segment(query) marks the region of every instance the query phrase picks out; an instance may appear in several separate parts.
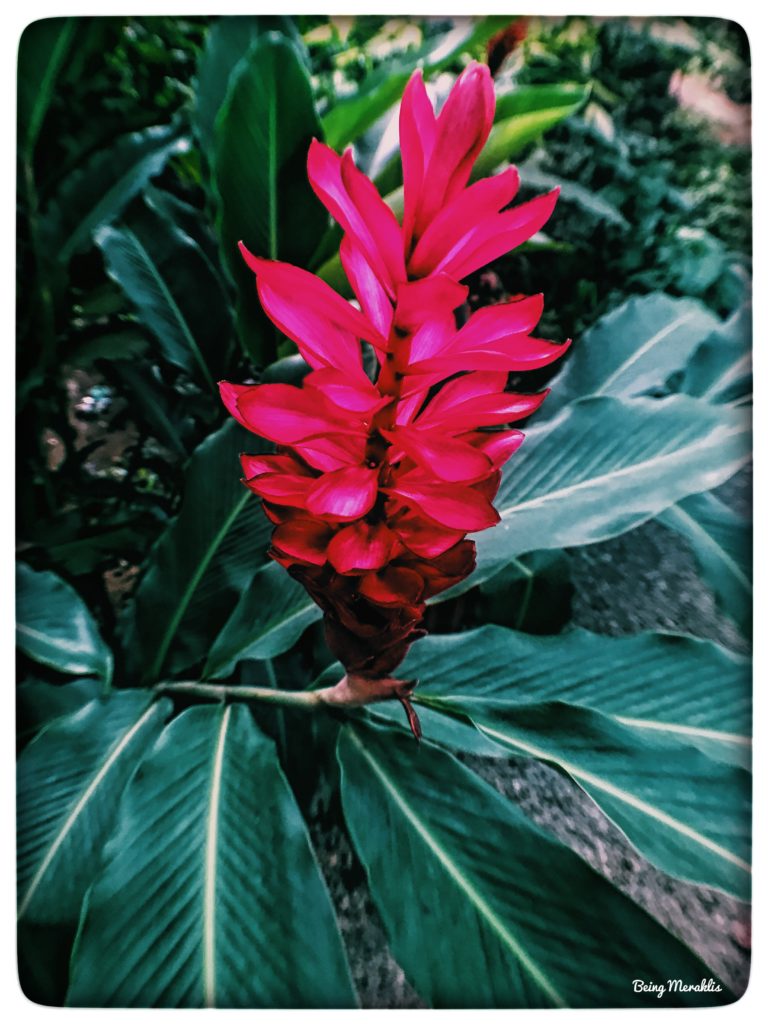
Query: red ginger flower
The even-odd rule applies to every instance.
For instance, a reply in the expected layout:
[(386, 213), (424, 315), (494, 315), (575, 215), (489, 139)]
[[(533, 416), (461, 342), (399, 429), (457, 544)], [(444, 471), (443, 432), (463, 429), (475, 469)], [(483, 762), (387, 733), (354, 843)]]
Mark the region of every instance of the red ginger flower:
[[(543, 226), (554, 208), (556, 192), (506, 210), (519, 186), (515, 168), (468, 185), (472, 167), (491, 130), (495, 100), (488, 68), (472, 63), (458, 79), (438, 117), (434, 114), (419, 71), (408, 82), (399, 114), (405, 213), (401, 226), (370, 180), (356, 168), (349, 151), (341, 157), (316, 140), (309, 148), (308, 171), (313, 190), (345, 231), (339, 255), (361, 309), (355, 308), (315, 275), (284, 263), (257, 258), (241, 244), (242, 255), (255, 274), (259, 297), (268, 316), (298, 347), (311, 369), (302, 384), (220, 385), (225, 405), (244, 427), (277, 444), (276, 455), (242, 456), (245, 484), (263, 499), (265, 512), (275, 524), (270, 555), (300, 581), (324, 611), (327, 641), (353, 680), (373, 682), (391, 674), (421, 630), (426, 600), (465, 578), (475, 567), (475, 547), (465, 534), (494, 526), (500, 519), (492, 503), (499, 486), (501, 467), (521, 443), (523, 434), (508, 425), (533, 413), (547, 394), (512, 394), (505, 390), (509, 372), (541, 368), (561, 356), (567, 347), (530, 336), (544, 308), (540, 294), (480, 310), (457, 329), (455, 310), (465, 302), (468, 290), (459, 280), (529, 238)], [(361, 340), (373, 346), (380, 368), (374, 384), (363, 370)]]

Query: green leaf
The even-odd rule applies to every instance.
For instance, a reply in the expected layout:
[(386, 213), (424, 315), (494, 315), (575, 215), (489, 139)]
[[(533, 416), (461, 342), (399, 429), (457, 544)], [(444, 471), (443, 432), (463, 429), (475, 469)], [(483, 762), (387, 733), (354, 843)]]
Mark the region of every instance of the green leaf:
[(193, 240), (158, 212), (150, 202), (133, 212), (126, 224), (101, 227), (94, 237), (104, 256), (109, 275), (123, 290), (135, 308), (139, 321), (154, 334), (166, 359), (189, 373), (200, 377), (213, 389), (213, 378), (223, 371), (232, 325), (228, 298), (207, 259)]
[(497, 118), (485, 146), (475, 162), (472, 173), (472, 180), (490, 175), (502, 165), (512, 160), (529, 144), (535, 141), (547, 131), (579, 110), (584, 102), (585, 94), (580, 94), (557, 106), (549, 106), (517, 114), (501, 119)]
[(524, 707), (554, 700), (597, 710), (626, 725), (687, 740), (710, 755), (739, 764), (747, 763), (751, 749), (751, 661), (709, 641), (662, 633), (644, 633), (621, 637), (602, 636), (576, 627), (556, 636), (534, 636), (490, 625), (460, 634), (428, 637), (412, 647), (402, 667), (403, 677), (421, 679), (416, 699), (460, 700), (464, 705), (503, 701)]
[(550, 174), (540, 169), (536, 160), (532, 158), (523, 163), (518, 167), (523, 185), (540, 191), (550, 191), (556, 188), (560, 188), (560, 201), (576, 205), (580, 211), (586, 212), (591, 218), (606, 222), (620, 228), (629, 229), (629, 223), (617, 207), (606, 199), (598, 192), (587, 188), (573, 181)]
[[(653, 993), (635, 993), (632, 982), (636, 977), (659, 982), (675, 976), (695, 984), (712, 972), (689, 950), (570, 850), (534, 825), (524, 813), (446, 753), (390, 731), (346, 727), (339, 739), (344, 814), (357, 852), (366, 868), (372, 893), (384, 921), (393, 953), (422, 997), (434, 1007), (523, 1008), (659, 1005)], [(729, 999), (727, 991), (714, 994), (668, 993), (667, 1003), (708, 1006)]]
[(740, 309), (727, 321), (702, 342), (687, 365), (680, 386), (680, 391), (717, 403), (727, 402), (744, 404), (752, 398), (752, 362), (750, 349), (752, 337), (752, 312), (749, 306)]
[(231, 420), (194, 450), (186, 470), (184, 499), (178, 516), (170, 524), (150, 552), (143, 575), (124, 617), (122, 635), (126, 667), (130, 679), (155, 682), (163, 671), (174, 672), (205, 660), (213, 637), (223, 625), (264, 557), (271, 526), (261, 510), (260, 502), (240, 483), (238, 452), (265, 450), (262, 443)]
[(408, 53), (398, 60), (385, 62), (364, 80), (355, 94), (337, 100), (322, 120), (324, 134), (328, 145), (339, 151), (357, 139), (399, 100), (410, 76), (418, 66), (425, 72), (438, 71), (455, 60), (458, 55), (484, 45), (493, 35), (510, 22), (509, 16), (497, 15), (473, 19), (469, 18), (461, 19), (447, 32), (436, 39), (431, 38), (422, 46)]
[(227, 97), (216, 119), (212, 166), (218, 215), (217, 224), (223, 259), (238, 290), (238, 321), (241, 342), (249, 353), (268, 362), (276, 356), (275, 332), (262, 313), (254, 285), (253, 275), (238, 251), (238, 240), (242, 240), (254, 254), (306, 266), (326, 227), (328, 216), (310, 188), (306, 173), (306, 157), (312, 137), (320, 135), (309, 76), (296, 46), (276, 32), (259, 36), (233, 72)]
[(634, 297), (602, 318), (580, 338), (576, 340), (542, 410), (546, 416), (553, 414), (571, 401), (589, 396), (633, 397), (655, 386), (660, 388), (673, 373), (684, 368), (700, 344), (718, 326), (719, 320), (700, 303), (689, 299), (676, 299), (660, 293), (640, 297)]
[(209, 29), (204, 49), (199, 59), (195, 97), (194, 120), (196, 133), (199, 137), (203, 154), (207, 156), (213, 150), (215, 121), (224, 102), (234, 73), (239, 63), (259, 37), (270, 31), (281, 32), (301, 47), (301, 39), (295, 26), (289, 17), (280, 15), (221, 16)]
[(121, 791), (145, 751), (158, 734), (171, 706), (170, 701), (153, 702), (151, 693), (124, 690), (90, 702), (78, 711), (51, 723), (28, 746), (19, 759), (17, 774), (18, 799), (17, 810), (18, 919), (33, 923), (63, 924), (76, 922), (84, 894), (91, 883), (101, 855), (101, 848), (111, 831)]
[(169, 725), (126, 789), (114, 835), (106, 849), (103, 868), (89, 895), (75, 949), (67, 1002), (69, 1006), (266, 1008), (273, 1007), (352, 1007), (355, 998), (330, 900), (312, 852), (304, 823), (280, 768), (272, 742), (259, 732), (244, 704), (192, 707)]
[(229, 618), (213, 644), (203, 673), (205, 677), (221, 678), (230, 675), (238, 662), (244, 659), (266, 660), (285, 652), (297, 641), (307, 627), (322, 616), (321, 610), (308, 596), (304, 588), (289, 576), (283, 567), (271, 561), (256, 572), (250, 585), (243, 593)]
[(18, 149), (30, 159), (54, 92), (57, 78), (66, 60), (76, 33), (78, 18), (48, 18), (36, 21), (27, 26), (23, 33), (19, 44), (17, 85), (18, 119)]
[(99, 697), (102, 685), (96, 680), (87, 678), (64, 684), (53, 684), (35, 679), (27, 679), (18, 686), (16, 692), (16, 702), (18, 733), (20, 738), (27, 738), (56, 719), (61, 718), (80, 708), (85, 704)]
[(742, 412), (722, 406), (714, 407), (681, 394), (660, 400), (599, 397), (582, 400), (564, 408), (553, 420), (531, 429), (505, 475), (494, 503), (501, 516), (500, 524), (476, 536), (478, 567), (473, 582), (489, 578), (515, 557), (528, 551), (576, 546), (614, 537), (654, 516), (684, 497), (719, 485), (749, 461), (750, 426)]
[(753, 600), (752, 573), (752, 524), (735, 513), (711, 493), (702, 493), (688, 498), (667, 510), (659, 517), (659, 521), (684, 537), (690, 544), (705, 581), (711, 588), (722, 611), (736, 622), (746, 636), (751, 636)]
[(131, 200), (140, 193), (150, 179), (161, 172), (170, 156), (188, 151), (189, 143), (176, 126), (158, 126), (120, 137), (110, 148), (101, 151), (68, 175), (44, 212), (43, 221), (46, 227), (46, 242), (61, 264), (67, 264), (71, 257), (89, 246), (92, 234), (100, 227), (116, 219)]
[(95, 675), (109, 685), (113, 667), (111, 651), (103, 641), (86, 605), (75, 591), (53, 572), (37, 572), (22, 562), (16, 563), (17, 609), (16, 642), (19, 649), (35, 661), (70, 675)]
[(592, 710), (554, 701), (526, 708), (503, 702), (466, 702), (450, 697), (431, 705), (465, 713), (479, 730), (513, 754), (551, 762), (577, 782), (621, 829), (641, 853), (666, 872), (689, 881), (723, 889), (741, 899), (750, 898), (750, 774), (743, 768), (710, 758), (683, 739), (669, 733), (624, 725)]

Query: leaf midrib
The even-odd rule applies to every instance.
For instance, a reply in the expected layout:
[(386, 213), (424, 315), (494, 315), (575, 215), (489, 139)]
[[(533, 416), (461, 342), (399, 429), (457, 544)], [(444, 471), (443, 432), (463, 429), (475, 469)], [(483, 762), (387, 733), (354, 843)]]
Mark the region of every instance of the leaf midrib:
[(561, 995), (480, 893), (443, 848), (388, 776), (385, 770), (351, 729), (347, 735), (370, 766), (382, 786), (428, 848), (437, 859), (455, 884), (462, 890), (477, 912), (516, 958), (532, 979), (558, 1008), (567, 1008), (567, 1003)]
[(669, 509), (669, 517), (683, 519), (687, 528), (700, 537), (703, 544), (713, 549), (718, 557), (751, 597), (753, 590), (752, 583), (737, 563), (727, 552), (701, 524), (678, 504)]
[(250, 497), (252, 492), (246, 490), (230, 512), (202, 555), (195, 570), (181, 595), (159, 644), (155, 658), (147, 674), (149, 679), (156, 679), (161, 670), (171, 643), (177, 631), (194, 593), (216, 552)]
[(21, 919), (30, 905), (39, 886), (63, 843), (87, 805), (113, 766), (149, 717), (153, 714), (156, 706), (153, 702), (133, 725), (126, 730), (120, 740), (113, 746), (100, 767), (92, 777), (90, 783), (75, 802), (56, 834), (32, 879), (25, 895), (19, 907), (17, 917)]
[[(523, 509), (536, 507), (586, 488), (590, 488), (611, 480), (642, 472), (651, 467), (662, 464), (666, 461), (674, 461), (686, 456), (690, 453), (710, 447), (714, 444), (747, 433), (747, 425), (726, 429), (718, 434), (713, 433), (695, 444), (681, 447), (670, 452), (579, 481), (567, 486), (506, 507), (500, 510), (500, 517), (504, 519)], [(751, 453), (745, 453), (738, 461), (737, 469), (751, 460)]]
[(751, 874), (751, 866), (740, 857), (669, 814), (601, 777), (585, 770), (565, 759), (557, 753), (542, 749), (480, 722), (476, 722), (477, 728), (491, 738), (510, 746), (515, 747), (535, 757), (556, 763), (575, 779), (595, 787), (646, 815), (650, 818), (685, 836), (722, 859)]
[(184, 316), (159, 270), (136, 234), (128, 226), (121, 228), (127, 238), (131, 240), (139, 256), (160, 292), (162, 298), (168, 307), (182, 334), (209, 387), (214, 391), (214, 383), (200, 349)]
[(593, 394), (597, 396), (604, 395), (607, 391), (623, 374), (649, 351), (684, 324), (693, 318), (695, 314), (691, 311), (680, 316), (670, 324), (668, 324), (640, 346), (612, 372), (599, 388)]

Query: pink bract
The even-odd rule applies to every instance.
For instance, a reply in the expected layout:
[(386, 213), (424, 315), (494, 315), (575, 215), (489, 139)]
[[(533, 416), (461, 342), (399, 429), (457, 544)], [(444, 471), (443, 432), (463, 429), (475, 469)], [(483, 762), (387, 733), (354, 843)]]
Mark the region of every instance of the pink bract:
[[(400, 106), (400, 136), (404, 190), (404, 213), (402, 226), (368, 178), (355, 165), (350, 151), (341, 156), (316, 140), (307, 154), (310, 185), (344, 232), (339, 253), (359, 310), (315, 275), (285, 263), (258, 258), (240, 244), (266, 314), (294, 342), (312, 370), (300, 386), (221, 384), (221, 396), (230, 413), (246, 428), (277, 445), (276, 455), (242, 457), (245, 484), (262, 498), (265, 512), (275, 525), (270, 555), (300, 581), (324, 612), (327, 641), (349, 674), (373, 680), (389, 676), (421, 635), (426, 600), (465, 578), (475, 566), (475, 547), (465, 534), (492, 527), (500, 518), (493, 505), (503, 465), (523, 441), (523, 433), (509, 425), (532, 414), (547, 395), (508, 393), (508, 373), (540, 368), (561, 357), (567, 347), (531, 336), (544, 308), (540, 294), (478, 310), (458, 328), (455, 311), (467, 300), (463, 278), (536, 234), (553, 212), (556, 191), (510, 208), (520, 182), (516, 168), (470, 184), (473, 165), (492, 129), (495, 101), (489, 68), (473, 62), (460, 76), (436, 117), (419, 71), (410, 78)], [(379, 366), (375, 383), (364, 372), (361, 341), (371, 345)]]

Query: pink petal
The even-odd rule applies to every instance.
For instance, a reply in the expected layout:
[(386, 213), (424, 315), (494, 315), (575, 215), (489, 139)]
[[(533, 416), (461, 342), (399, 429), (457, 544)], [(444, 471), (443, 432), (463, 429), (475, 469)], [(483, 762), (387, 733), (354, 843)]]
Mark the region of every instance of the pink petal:
[(352, 201), (360, 212), (375, 239), (380, 256), (387, 269), (389, 278), (393, 284), (406, 280), (402, 234), (400, 225), (393, 211), (382, 198), (373, 182), (356, 167), (350, 150), (346, 150), (341, 160), (341, 170), (342, 180)]
[(270, 473), (244, 481), (247, 487), (262, 498), (279, 505), (286, 505), (297, 508), (304, 508), (314, 480), (309, 477), (280, 473)]
[(445, 354), (452, 354), (493, 348), (494, 344), (512, 335), (527, 334), (536, 326), (542, 315), (544, 304), (543, 295), (539, 294), (521, 299), (482, 308), (474, 313), (456, 335)]
[[(483, 427), (502, 425), (528, 416), (537, 410), (549, 392), (548, 388), (544, 392), (537, 394), (504, 393), (492, 395), (478, 395), (436, 415), (429, 421), (430, 428), (440, 430), (449, 436)], [(422, 426), (421, 417), (416, 426)]]
[(328, 559), (339, 573), (346, 574), (358, 571), (375, 570), (381, 568), (387, 563), (397, 539), (384, 523), (372, 524), (361, 520), (339, 530), (328, 548)]
[(327, 560), (327, 549), (333, 535), (333, 529), (325, 522), (296, 517), (286, 522), (278, 525), (272, 535), (272, 543), (280, 552), (307, 563), (315, 565), (323, 565)]
[(312, 389), (303, 390), (292, 385), (280, 384), (264, 384), (249, 388), (238, 398), (237, 407), (247, 428), (261, 436), (280, 444), (291, 444), (313, 436), (336, 432), (353, 433), (360, 429), (358, 418), (352, 413), (345, 422), (341, 410), (336, 410)]
[(524, 435), (520, 430), (513, 430), (488, 433), (479, 433), (471, 435), (465, 435), (465, 439), (480, 449), (487, 456), (491, 459), (494, 469), (499, 469), (520, 446), (524, 439)]
[[(369, 218), (373, 212), (368, 201), (372, 198), (369, 192), (357, 188), (357, 197), (368, 204), (360, 210), (349, 192), (347, 184), (342, 176), (342, 160), (333, 150), (314, 139), (310, 146), (307, 165), (310, 184), (318, 197), (345, 232), (349, 233), (360, 248), (373, 271), (391, 296), (395, 295), (395, 281), (391, 276), (387, 263), (379, 247), (378, 241), (370, 228)], [(379, 196), (379, 202), (384, 204)], [(382, 212), (377, 210), (377, 216)]]
[(441, 260), (435, 269), (440, 270), (459, 280), (510, 251), (530, 238), (540, 230), (550, 217), (560, 190), (556, 188), (551, 192), (504, 212), (490, 216), (475, 226), (474, 230), (462, 238)]
[(325, 368), (310, 372), (303, 380), (303, 386), (318, 390), (338, 407), (359, 413), (371, 413), (387, 404), (391, 399), (387, 396), (383, 397), (366, 376), (351, 377), (340, 370)]
[(437, 119), (435, 141), (426, 172), (413, 232), (417, 238), (423, 233), (440, 210), (466, 185), (473, 165), (491, 130), (495, 107), (493, 83), (487, 66), (472, 62), (457, 79)]
[(496, 394), (504, 390), (508, 377), (507, 372), (479, 372), (467, 373), (445, 384), (431, 400), (419, 417), (417, 426), (422, 427), (432, 426), (441, 421), (445, 414), (450, 412), (453, 408), (470, 399), (480, 395)]
[(430, 520), (426, 520), (412, 513), (408, 513), (397, 518), (392, 527), (404, 545), (418, 556), (425, 558), (433, 558), (443, 553), (464, 537), (464, 532), (460, 530), (449, 530), (438, 526)]
[(570, 345), (570, 339), (562, 344), (558, 344), (521, 334), (512, 335), (488, 348), (439, 356), (409, 368), (408, 373), (426, 375), (421, 377), (415, 376), (414, 380), (432, 380), (435, 376), (439, 379), (463, 370), (517, 372), (528, 371), (545, 366), (562, 357)]
[(295, 450), (311, 467), (326, 472), (350, 466), (359, 466), (364, 459), (367, 439), (365, 433), (355, 434), (327, 434), (294, 444)]
[(354, 519), (364, 516), (375, 504), (378, 488), (378, 471), (360, 467), (349, 467), (324, 474), (313, 485), (308, 497), (306, 505), (307, 509), (315, 515), (328, 517), (335, 520), (345, 520)]
[[(340, 247), (340, 258), (346, 275), (364, 313), (375, 327), (383, 339), (387, 338), (391, 329), (393, 314), (392, 304), (378, 278), (373, 272), (362, 251), (349, 235), (344, 235)], [(370, 342), (382, 348), (385, 343)]]
[(405, 250), (410, 249), (410, 241), (427, 166), (434, 146), (436, 131), (436, 119), (425, 88), (421, 70), (417, 70), (412, 75), (403, 93), (399, 116), (399, 127), (404, 193), (403, 233)]
[[(253, 256), (241, 242), (240, 249), (249, 267), (256, 273), (259, 296), (268, 315), (279, 328), (298, 345), (307, 361), (313, 366), (330, 365), (344, 369), (361, 363), (358, 337), (379, 345), (384, 344), (384, 339), (366, 316), (355, 308), (315, 275), (286, 263), (261, 259)], [(298, 294), (303, 298), (300, 304), (295, 301)]]
[(512, 201), (519, 187), (519, 175), (516, 167), (511, 167), (499, 174), (476, 182), (461, 192), (437, 214), (425, 231), (408, 262), (409, 273), (413, 276), (424, 276), (430, 273), (451, 253), (459, 250), (477, 225), (495, 214)]
[(472, 488), (458, 484), (446, 485), (411, 482), (403, 478), (390, 491), (409, 504), (414, 504), (426, 515), (445, 527), (468, 532), (485, 529), (500, 521), (500, 517), (487, 498)]
[[(412, 372), (413, 365), (421, 363), (438, 355), (443, 355), (456, 337), (455, 322), (452, 312), (448, 312), (441, 317), (436, 316), (422, 325), (415, 333), (410, 341), (408, 361), (409, 366), (408, 373)], [(418, 384), (419, 388), (424, 386), (423, 381)]]
[(248, 480), (266, 474), (282, 473), (290, 475), (299, 475), (314, 479), (313, 475), (298, 461), (290, 455), (267, 455), (242, 453), (239, 457), (244, 476)]
[(423, 386), (425, 378), (418, 378), (421, 387), (417, 390), (414, 390), (405, 397), (401, 397), (396, 406), (395, 421), (395, 426), (404, 426), (410, 423), (421, 407), (429, 392), (430, 388)]
[(469, 289), (441, 272), (421, 280), (404, 283), (398, 287), (395, 320), (397, 326), (409, 332), (417, 329), (428, 320), (445, 317), (447, 311), (453, 311), (466, 301)]
[(443, 433), (432, 433), (421, 431), (414, 427), (403, 427), (393, 431), (381, 430), (382, 435), (398, 449), (403, 451), (416, 463), (438, 478), (450, 482), (469, 482), (479, 479), (490, 472), (492, 468), (490, 460), (480, 452), (465, 442), (448, 439)]
[(221, 399), (229, 412), (242, 426), (249, 428), (238, 409), (238, 399), (255, 385), (242, 385), (234, 384), (224, 381), (220, 381), (218, 385)]
[(369, 600), (377, 604), (388, 605), (412, 605), (420, 599), (424, 588), (423, 578), (415, 571), (406, 567), (389, 566), (381, 572), (366, 574), (361, 580), (358, 592)]

